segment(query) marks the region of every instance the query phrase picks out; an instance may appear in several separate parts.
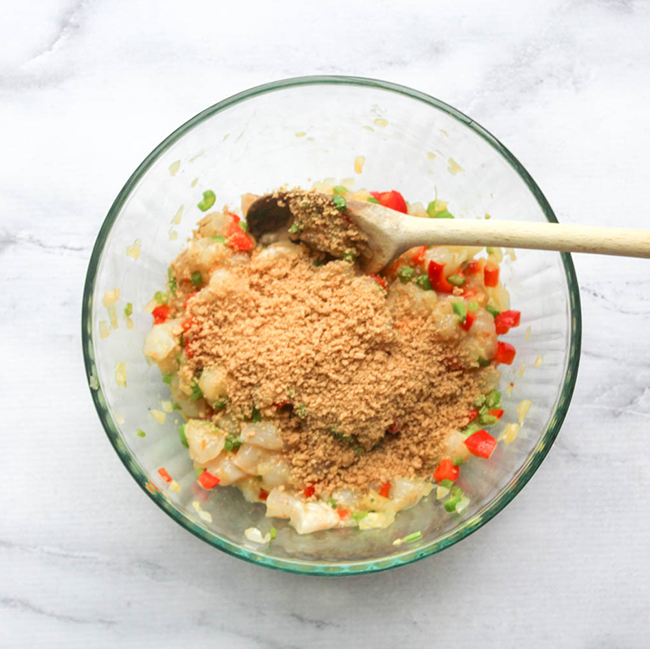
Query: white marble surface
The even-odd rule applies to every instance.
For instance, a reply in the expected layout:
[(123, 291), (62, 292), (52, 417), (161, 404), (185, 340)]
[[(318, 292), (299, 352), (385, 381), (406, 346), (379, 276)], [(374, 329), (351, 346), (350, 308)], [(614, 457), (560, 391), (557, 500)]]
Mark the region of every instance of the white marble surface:
[(260, 569), (216, 552), (165, 517), (140, 491), (107, 444), (85, 384), (80, 345), (81, 290), (91, 247), (109, 205), (132, 170), (165, 135), (199, 110), (235, 92), (269, 80), (311, 73), (357, 74), (393, 80), (436, 95), (469, 114), (503, 140), (538, 181), (562, 221), (647, 227), (650, 131), (650, 2), (618, 0), (403, 2), (398, 10), (392, 2), (184, 2), (132, 0), (24, 0), (3, 3), (0, 22), (0, 245), (3, 305), (0, 321), (0, 405), (5, 415), (0, 456), (0, 647), (212, 646), (233, 648), (367, 646), (642, 648), (650, 644), (650, 337), (650, 266), (645, 261), (582, 257), (575, 260), (582, 290), (584, 329), (582, 365), (574, 401), (559, 440), (531, 483), (502, 514), (466, 541), (416, 565), (373, 576), (331, 580), (298, 577)]

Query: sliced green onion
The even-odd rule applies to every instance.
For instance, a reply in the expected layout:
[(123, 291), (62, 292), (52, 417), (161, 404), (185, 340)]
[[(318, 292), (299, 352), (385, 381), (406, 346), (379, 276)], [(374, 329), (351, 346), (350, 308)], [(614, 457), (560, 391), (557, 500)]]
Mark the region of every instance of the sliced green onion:
[(295, 408), (296, 415), (302, 419), (306, 418), (307, 414), (307, 409), (305, 405), (301, 404)]
[(441, 486), (448, 489), (451, 489), (453, 485), (453, 483), (452, 481), (448, 479), (444, 479), (438, 484)]
[(352, 251), (346, 251), (343, 255), (343, 260), (349, 263), (353, 263), (356, 257), (355, 253)]
[(253, 407), (252, 411), (251, 420), (252, 423), (258, 423), (262, 421), (262, 417), (260, 412), (257, 408)]
[(490, 409), (497, 408), (501, 405), (502, 398), (502, 394), (498, 390), (494, 389), (487, 394), (485, 401), (485, 405)]
[(477, 313), (480, 307), (479, 303), (475, 301), (469, 301), (467, 305), (467, 309), (469, 312), (474, 314)]
[(196, 401), (200, 400), (203, 396), (203, 394), (196, 379), (194, 379), (191, 385), (192, 395), (191, 393), (190, 397), (192, 401)]
[(452, 496), (444, 502), (444, 507), (447, 512), (452, 513), (455, 511), (457, 504), (461, 501), (461, 496), (452, 497)]
[(226, 438), (224, 445), (225, 450), (230, 451), (237, 450), (242, 444), (239, 438), (234, 434), (229, 434)]
[(459, 318), (461, 322), (465, 322), (467, 315), (467, 311), (464, 303), (462, 302), (455, 301), (451, 303), (453, 311)]
[(336, 208), (340, 211), (344, 211), (347, 207), (347, 202), (345, 198), (341, 195), (337, 194), (333, 196), (332, 200)]
[(352, 512), (351, 518), (357, 522), (363, 519), (367, 516), (369, 512), (367, 511), (358, 511), (353, 513)]
[(494, 307), (488, 304), (485, 308), (488, 313), (490, 313), (495, 319), (500, 313), (500, 311)]
[(277, 532), (276, 528), (272, 527), (273, 528), (270, 528), (269, 532), (271, 540), (274, 540), (277, 536)]
[(452, 487), (451, 492), (452, 497), (461, 496), (463, 495), (463, 491), (461, 487), (459, 486), (456, 486)]
[(460, 514), (461, 513), (467, 508), (470, 502), (470, 499), (466, 497), (462, 497), (458, 503), (456, 504), (455, 509), (456, 513)]
[(163, 382), (169, 385), (172, 382), (173, 374), (163, 374), (162, 379)]
[(448, 282), (454, 286), (459, 287), (461, 287), (466, 284), (467, 280), (466, 278), (461, 275), (455, 274), (453, 274), (447, 278)]
[(490, 365), (490, 361), (480, 356), (477, 360), (478, 365), (482, 368)]
[(487, 247), (486, 250), (488, 255), (492, 255), (495, 253), (495, 249), (492, 247)]
[(242, 231), (247, 232), (248, 232), (248, 225), (246, 221), (244, 220), (240, 220), (238, 223), (239, 226)]
[(462, 435), (468, 436), (477, 432), (481, 429), (480, 425), (474, 422), (471, 422), (466, 428), (461, 431)]
[(455, 218), (447, 209), (442, 210), (438, 210), (436, 206), (437, 201), (433, 201), (428, 204), (426, 211), (429, 217), (432, 218)]
[(181, 424), (183, 425), (180, 425), (178, 430), (180, 441), (183, 446), (187, 448), (189, 448), (189, 444), (187, 438), (185, 434), (185, 424)]
[(172, 274), (172, 270), (171, 265), (168, 269), (168, 284), (170, 292), (174, 297), (176, 294), (177, 286), (177, 282), (176, 277)]
[(477, 407), (478, 408), (482, 407), (485, 403), (487, 397), (483, 394), (478, 394), (473, 400), (473, 405)]
[(138, 437), (142, 438), (146, 437), (146, 432), (140, 429), (138, 429), (137, 428), (136, 433), (138, 436)]
[(182, 409), (182, 407), (176, 402), (174, 402), (172, 406), (173, 411), (181, 411)]
[(413, 268), (404, 266), (400, 268), (397, 273), (398, 277), (402, 283), (408, 283), (414, 278), (415, 272)]
[(335, 509), (337, 508), (337, 504), (335, 500), (333, 498), (329, 498), (327, 502), (333, 509)]
[(482, 425), (487, 426), (495, 425), (497, 423), (498, 419), (498, 418), (492, 415), (488, 414), (481, 416), (479, 416), (479, 420)]
[(154, 298), (156, 302), (160, 304), (164, 304), (167, 300), (166, 301), (167, 296), (161, 291), (156, 291), (155, 295), (154, 293)]
[(210, 237), (212, 240), (218, 243), (224, 244), (227, 242), (226, 241), (225, 237), (216, 235), (214, 235)]
[(416, 284), (424, 290), (433, 290), (433, 288), (427, 274), (419, 275), (415, 280)]
[(423, 537), (421, 530), (410, 534), (405, 537), (404, 537), (403, 541), (407, 543), (410, 543), (420, 539)]
[(290, 227), (288, 231), (290, 235), (291, 234), (296, 234), (300, 232), (303, 228), (303, 223), (301, 222), (294, 222)]
[(228, 402), (226, 398), (222, 397), (223, 398), (219, 398), (214, 404), (213, 407), (215, 410), (219, 410), (224, 408), (226, 407)]
[(380, 204), (378, 200), (375, 198), (371, 196), (367, 198), (367, 202), (373, 203), (376, 204)]
[(128, 302), (125, 306), (124, 309), (124, 313), (126, 317), (131, 316), (133, 311), (133, 307), (132, 303)]
[(333, 189), (334, 194), (344, 195), (348, 191), (346, 187), (341, 185), (336, 185)]
[(454, 456), (453, 458), (452, 456), (452, 463), (456, 466), (462, 466), (466, 460), (462, 457), (458, 456)]
[(215, 194), (212, 190), (208, 190), (203, 193), (203, 199), (196, 205), (200, 210), (205, 212), (213, 206), (215, 202), (216, 198)]
[(191, 274), (191, 282), (195, 287), (199, 287), (203, 284), (203, 280), (202, 273), (199, 271), (193, 271)]

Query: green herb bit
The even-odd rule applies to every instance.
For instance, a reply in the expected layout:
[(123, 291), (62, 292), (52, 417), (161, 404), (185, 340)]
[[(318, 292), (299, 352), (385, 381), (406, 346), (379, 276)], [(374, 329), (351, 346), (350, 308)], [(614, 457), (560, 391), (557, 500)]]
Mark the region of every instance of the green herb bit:
[(177, 285), (177, 278), (173, 275), (171, 265), (168, 269), (168, 284), (171, 295), (174, 296), (176, 295)]
[(335, 207), (340, 211), (344, 211), (347, 207), (347, 202), (345, 198), (341, 195), (337, 194), (333, 196), (332, 200), (333, 202)]
[(203, 285), (203, 281), (202, 273), (199, 271), (193, 271), (191, 274), (191, 283), (197, 288)]
[(376, 204), (380, 204), (380, 202), (375, 198), (371, 196), (367, 198), (367, 202), (373, 203)]
[(189, 444), (185, 433), (185, 424), (181, 424), (183, 425), (180, 425), (178, 430), (180, 442), (184, 447), (189, 448)]
[(234, 434), (229, 434), (226, 438), (225, 442), (224, 447), (226, 451), (233, 451), (238, 449), (242, 444), (239, 438)]
[(455, 219), (454, 215), (449, 212), (447, 209), (444, 210), (435, 214), (433, 218), (438, 218), (438, 219), (442, 218), (447, 219)]
[(136, 433), (138, 436), (138, 437), (142, 438), (146, 437), (146, 432), (140, 429), (138, 429), (137, 428)]
[(364, 448), (358, 445), (354, 445), (356, 446), (353, 446), (353, 451), (357, 456), (361, 456), (365, 455), (366, 451)]
[(243, 232), (248, 232), (248, 225), (246, 221), (244, 220), (240, 220), (238, 224), (240, 228)]
[(464, 302), (455, 301), (451, 303), (453, 311), (459, 318), (461, 322), (466, 322), (467, 312)]
[(154, 297), (155, 301), (159, 304), (165, 304), (167, 301), (167, 295), (165, 294), (161, 291), (157, 291), (154, 295)]
[(128, 302), (125, 306), (124, 309), (124, 313), (127, 317), (132, 315), (133, 311), (133, 307), (132, 303)]
[(462, 435), (469, 436), (479, 431), (482, 428), (475, 422), (471, 422), (466, 428), (461, 431)]
[(452, 463), (456, 466), (461, 466), (465, 463), (465, 459), (459, 456), (455, 456), (453, 457), (452, 458)]
[(487, 394), (485, 400), (485, 404), (489, 409), (498, 408), (501, 404), (502, 398), (502, 394), (498, 390), (494, 389)]
[(459, 287), (461, 287), (465, 285), (467, 281), (467, 279), (461, 275), (455, 274), (453, 274), (447, 278), (448, 282), (454, 286)]
[(439, 486), (449, 489), (451, 489), (453, 487), (453, 483), (452, 481), (448, 479), (443, 479), (439, 484)]
[(488, 313), (490, 313), (495, 319), (500, 313), (500, 311), (494, 307), (488, 304), (485, 308)]
[(300, 232), (303, 228), (303, 223), (301, 222), (294, 222), (290, 227), (288, 230), (289, 234), (296, 234)]
[(336, 501), (332, 498), (329, 498), (327, 502), (333, 509), (337, 509), (337, 505)]
[(451, 497), (444, 502), (444, 507), (447, 512), (452, 513), (456, 510), (456, 506), (461, 500), (462, 496), (454, 496), (456, 497)]
[(307, 410), (306, 406), (307, 405), (301, 404), (295, 408), (295, 412), (298, 417), (302, 419), (305, 419), (307, 415)]
[(486, 399), (486, 396), (482, 394), (478, 394), (473, 400), (473, 405), (477, 407), (478, 408), (482, 407), (485, 403)]
[(477, 360), (478, 366), (481, 368), (488, 367), (490, 364), (490, 360), (483, 358), (485, 357), (480, 356)]
[(416, 284), (424, 290), (434, 290), (430, 282), (427, 274), (419, 275), (415, 280)]
[(490, 426), (495, 425), (498, 421), (497, 417), (489, 414), (488, 414), (479, 418), (480, 423), (485, 426)]
[(262, 421), (262, 417), (260, 412), (258, 408), (253, 407), (251, 417), (251, 422), (254, 423), (258, 423)]
[(479, 311), (480, 307), (479, 303), (475, 301), (469, 301), (467, 305), (467, 310), (471, 313), (475, 314)]
[(190, 397), (192, 401), (196, 401), (200, 400), (203, 396), (203, 394), (196, 379), (194, 379), (191, 385), (192, 395), (191, 393)]
[(492, 247), (487, 247), (486, 250), (488, 255), (494, 255), (495, 253), (495, 249)]
[[(184, 349), (185, 345), (184, 335), (182, 332), (179, 337), (179, 345), (181, 349)], [(180, 358), (176, 359), (179, 363), (180, 366)]]
[(215, 410), (219, 410), (224, 408), (226, 407), (228, 402), (227, 398), (223, 397), (221, 398), (220, 398), (214, 403), (213, 407)]
[(200, 210), (204, 212), (211, 208), (214, 204), (216, 199), (215, 193), (211, 190), (203, 191), (203, 199), (196, 205)]
[(351, 518), (352, 516), (352, 519), (358, 522), (363, 519), (367, 516), (369, 512), (367, 511), (359, 511), (352, 513)]
[(216, 235), (212, 235), (210, 238), (215, 242), (223, 244), (227, 243), (225, 237)]
[(405, 537), (404, 537), (403, 541), (407, 543), (410, 543), (418, 540), (422, 538), (423, 536), (421, 531), (420, 531), (409, 534)]
[(413, 268), (405, 266), (400, 268), (397, 273), (398, 277), (402, 283), (407, 283), (414, 279), (415, 274), (415, 270)]
[(182, 409), (182, 407), (176, 402), (174, 402), (172, 406), (173, 411), (181, 411)]
[(171, 384), (173, 376), (173, 374), (163, 374), (162, 379), (162, 381), (166, 384)]
[(356, 256), (356, 254), (352, 251), (346, 251), (343, 255), (343, 260), (349, 263), (354, 263)]
[(430, 218), (455, 218), (447, 209), (439, 210), (437, 206), (437, 199), (428, 204), (426, 209), (427, 213)]
[(463, 491), (461, 487), (459, 486), (453, 486), (451, 490), (451, 495), (452, 497), (461, 496), (463, 495)]
[(338, 185), (333, 188), (334, 195), (335, 194), (342, 195), (346, 194), (348, 190), (347, 190), (346, 186)]
[(269, 532), (271, 540), (274, 540), (277, 536), (277, 529), (273, 527), (271, 528), (270, 528)]

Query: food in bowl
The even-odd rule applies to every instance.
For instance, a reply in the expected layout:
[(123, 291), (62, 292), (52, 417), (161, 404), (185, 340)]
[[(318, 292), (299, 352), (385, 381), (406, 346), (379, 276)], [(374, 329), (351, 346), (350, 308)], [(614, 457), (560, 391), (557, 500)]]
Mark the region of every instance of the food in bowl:
[[(158, 291), (149, 305), (155, 322), (145, 341), (144, 354), (159, 366), (177, 407), (187, 420), (178, 433), (196, 467), (200, 487), (207, 491), (232, 485), (240, 489), (247, 501), (264, 503), (268, 517), (284, 518), (301, 534), (339, 527), (382, 528), (391, 525), (397, 512), (415, 504), (437, 485), (437, 497), (448, 512), (461, 513), (470, 503), (456, 483), (462, 463), (472, 455), (489, 459), (498, 442), (488, 429), (501, 419), (498, 363), (512, 364), (516, 350), (497, 336), (520, 324), (520, 312), (509, 310), (509, 296), (499, 279), (500, 250), (462, 247), (419, 247), (405, 253), (379, 275), (366, 275), (357, 263), (365, 248), (365, 236), (346, 216), (346, 197), (374, 201), (417, 218), (454, 218), (443, 201), (409, 205), (398, 191), (352, 193), (347, 187), (317, 185), (318, 192), (285, 192), (294, 217), (284, 232), (254, 240), (240, 216), (226, 208), (213, 212), (214, 194), (207, 191), (198, 207), (205, 212), (187, 246), (169, 266), (166, 291)], [(247, 195), (241, 200), (244, 218), (254, 196)]]

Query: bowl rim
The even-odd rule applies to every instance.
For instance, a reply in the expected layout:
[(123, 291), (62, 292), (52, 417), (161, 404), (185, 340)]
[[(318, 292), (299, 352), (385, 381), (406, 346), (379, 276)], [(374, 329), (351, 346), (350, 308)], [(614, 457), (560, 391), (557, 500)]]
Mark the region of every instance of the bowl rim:
[(531, 192), (549, 222), (558, 222), (553, 210), (537, 184), (518, 160), (498, 139), (472, 119), (448, 104), (429, 95), (402, 85), (372, 78), (334, 75), (315, 75), (283, 79), (256, 86), (233, 95), (205, 109), (184, 123), (155, 147), (131, 175), (111, 205), (98, 234), (90, 258), (84, 286), (81, 318), (84, 364), (92, 399), (103, 427), (119, 458), (143, 491), (177, 523), (202, 540), (226, 553), (254, 564), (286, 572), (307, 575), (335, 576), (373, 573), (409, 564), (434, 554), (468, 537), (504, 509), (528, 482), (539, 467), (556, 439), (567, 413), (576, 382), (580, 356), (582, 324), (579, 287), (573, 262), (569, 253), (560, 253), (568, 288), (570, 313), (570, 339), (563, 384), (556, 407), (537, 445), (519, 470), (497, 496), (458, 527), (425, 545), (387, 557), (335, 563), (271, 557), (230, 542), (189, 519), (160, 492), (154, 488), (147, 474), (124, 444), (117, 426), (107, 406), (97, 376), (92, 329), (92, 307), (96, 277), (104, 247), (114, 223), (130, 194), (158, 158), (187, 132), (214, 115), (239, 103), (264, 94), (304, 86), (327, 85), (348, 85), (388, 91), (422, 102), (442, 111), (468, 127), (495, 149), (516, 172)]

